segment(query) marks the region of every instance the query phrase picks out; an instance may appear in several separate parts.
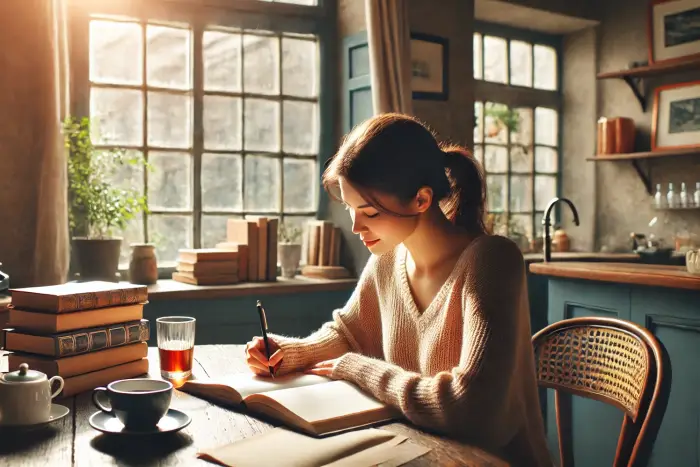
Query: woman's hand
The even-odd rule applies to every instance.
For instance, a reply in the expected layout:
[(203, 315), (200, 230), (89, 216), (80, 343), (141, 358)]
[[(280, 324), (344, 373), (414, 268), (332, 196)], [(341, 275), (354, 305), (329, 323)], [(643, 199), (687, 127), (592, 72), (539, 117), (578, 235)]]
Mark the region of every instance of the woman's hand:
[(265, 344), (263, 338), (256, 335), (251, 341), (246, 344), (245, 352), (246, 356), (246, 363), (252, 372), (259, 376), (270, 376), (269, 366), (273, 366), (273, 374), (277, 372), (283, 358), (283, 353), (278, 344), (273, 339), (268, 338), (271, 356), (269, 362), (265, 355)]
[(340, 357), (335, 359), (319, 362), (314, 365), (306, 370), (305, 373), (318, 375), (330, 377), (332, 374), (340, 359)]

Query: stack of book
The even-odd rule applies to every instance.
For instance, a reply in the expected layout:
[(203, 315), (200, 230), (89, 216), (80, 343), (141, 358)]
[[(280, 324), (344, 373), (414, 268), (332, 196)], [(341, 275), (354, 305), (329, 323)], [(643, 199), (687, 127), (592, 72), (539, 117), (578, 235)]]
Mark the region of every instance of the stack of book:
[(332, 222), (323, 220), (313, 220), (307, 222), (308, 231), (307, 242), (307, 253), (306, 264), (302, 269), (302, 275), (309, 277), (331, 279), (335, 279), (344, 278), (349, 276), (349, 271), (340, 265), (340, 256), (342, 235), (340, 227), (335, 227)]
[(60, 397), (67, 397), (108, 384), (112, 381), (140, 376), (148, 373), (147, 342), (150, 336), (149, 320), (143, 319), (143, 308), (147, 300), (147, 286), (94, 281), (80, 283), (70, 283), (51, 286), (10, 289), (11, 299), (8, 328), (4, 329), (2, 342), (4, 349), (11, 352), (8, 357), (9, 371), (17, 370), (22, 363), (27, 363), (30, 368), (46, 373), (48, 377), (61, 376), (65, 381)]
[(216, 285), (233, 284), (240, 281), (239, 271), (247, 269), (245, 248), (213, 249), (201, 248), (203, 249), (180, 249), (177, 267), (177, 271), (172, 274), (173, 280), (194, 285)]
[(247, 264), (246, 279), (240, 279), (254, 282), (275, 281), (277, 277), (277, 250), (279, 218), (257, 217), (245, 219), (227, 219), (227, 241), (216, 244), (217, 249), (239, 249), (243, 247), (247, 252)]

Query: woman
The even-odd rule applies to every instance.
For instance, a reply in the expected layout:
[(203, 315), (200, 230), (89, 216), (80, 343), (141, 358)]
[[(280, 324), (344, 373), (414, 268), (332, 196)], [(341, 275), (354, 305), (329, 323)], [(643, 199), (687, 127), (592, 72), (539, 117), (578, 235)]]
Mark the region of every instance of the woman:
[(479, 164), (468, 151), (457, 146), (439, 146), (431, 132), (414, 118), (397, 114), (381, 114), (359, 125), (349, 134), (323, 174), (323, 185), (330, 192), (336, 188), (353, 221), (353, 233), (358, 234), (372, 254), (360, 277), (356, 289), (344, 308), (333, 313), (333, 321), (303, 340), (270, 334), (274, 352), (268, 363), (261, 338), (256, 336), (246, 347), (247, 364), (258, 375), (269, 375), (269, 363), (278, 375), (299, 371), (350, 381), (378, 399), (399, 409), (407, 419), (419, 426), (473, 442), (495, 451), (518, 465), (552, 465), (546, 445), (537, 392), (523, 257), (516, 245), (506, 238), (487, 234), (484, 223), (486, 188)]

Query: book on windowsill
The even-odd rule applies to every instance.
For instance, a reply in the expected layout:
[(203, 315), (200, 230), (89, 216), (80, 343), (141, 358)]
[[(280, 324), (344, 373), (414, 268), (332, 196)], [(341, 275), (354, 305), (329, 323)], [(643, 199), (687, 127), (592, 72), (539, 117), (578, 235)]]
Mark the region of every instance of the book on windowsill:
[(235, 284), (239, 282), (239, 278), (237, 274), (223, 274), (200, 276), (187, 272), (172, 272), (172, 279), (176, 281), (193, 285), (224, 285)]
[(239, 407), (253, 414), (260, 414), (280, 422), (289, 427), (313, 436), (322, 436), (371, 425), (397, 418), (397, 412), (379, 401), (361, 391), (356, 385), (345, 381), (336, 381), (316, 375), (296, 374), (273, 378), (259, 377), (249, 373), (241, 373), (218, 379), (196, 379), (188, 381), (179, 389), (190, 394), (224, 405)]

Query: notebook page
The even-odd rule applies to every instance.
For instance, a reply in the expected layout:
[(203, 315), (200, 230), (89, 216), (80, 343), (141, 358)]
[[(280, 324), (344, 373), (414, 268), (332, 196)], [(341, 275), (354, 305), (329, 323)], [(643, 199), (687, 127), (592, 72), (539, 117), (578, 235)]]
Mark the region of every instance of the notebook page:
[(273, 378), (256, 376), (255, 374), (246, 372), (232, 375), (220, 379), (212, 380), (212, 382), (228, 385), (237, 390), (243, 399), (248, 395), (291, 388), (295, 388), (312, 385), (317, 385), (323, 383), (331, 382), (332, 380), (328, 378), (316, 375), (300, 374), (291, 374)]

